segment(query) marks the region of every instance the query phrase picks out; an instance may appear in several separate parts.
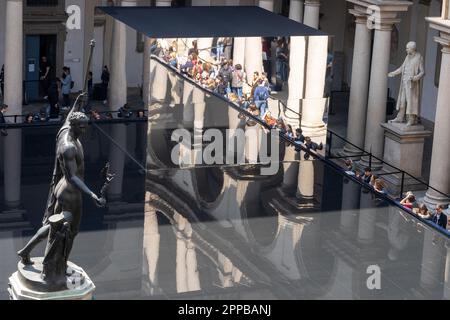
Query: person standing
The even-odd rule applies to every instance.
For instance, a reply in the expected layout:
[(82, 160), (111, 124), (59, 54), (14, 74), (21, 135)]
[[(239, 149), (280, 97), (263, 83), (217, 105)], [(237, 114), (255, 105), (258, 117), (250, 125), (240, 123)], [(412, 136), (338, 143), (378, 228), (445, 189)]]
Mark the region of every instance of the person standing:
[(50, 64), (49, 64), (46, 56), (41, 57), (40, 68), (40, 77), (42, 93), (45, 99), (49, 98), (48, 97), (48, 90), (50, 86), (50, 82), (51, 70)]
[(3, 64), (1, 69), (0, 76), (0, 87), (2, 95), (3, 98), (4, 96), (4, 66)]
[(240, 98), (242, 98), (242, 93), (243, 85), (245, 77), (245, 73), (242, 71), (242, 67), (239, 63), (235, 66), (235, 70), (232, 73), (232, 82), (231, 86), (232, 92), (233, 92)]
[(254, 101), (257, 107), (259, 108), (261, 117), (262, 116), (263, 118), (267, 108), (267, 100), (269, 97), (269, 93), (267, 88), (264, 84), (264, 81), (260, 79), (256, 88), (254, 92)]
[(72, 79), (69, 68), (65, 66), (64, 68), (63, 66), (63, 74), (61, 80), (61, 88), (63, 99), (63, 107), (67, 109), (70, 105), (70, 95), (72, 84)]
[[(5, 113), (8, 108), (8, 105), (4, 104), (1, 104), (0, 107), (0, 126), (2, 125), (6, 124), (6, 121), (4, 115), (4, 111)], [(5, 128), (2, 128), (0, 127), (0, 135), (3, 136), (7, 136), (8, 134)]]
[(102, 95), (104, 102), (105, 105), (106, 103), (107, 92), (108, 88), (110, 79), (110, 73), (108, 68), (106, 65), (103, 67), (102, 76), (101, 74), (102, 88)]

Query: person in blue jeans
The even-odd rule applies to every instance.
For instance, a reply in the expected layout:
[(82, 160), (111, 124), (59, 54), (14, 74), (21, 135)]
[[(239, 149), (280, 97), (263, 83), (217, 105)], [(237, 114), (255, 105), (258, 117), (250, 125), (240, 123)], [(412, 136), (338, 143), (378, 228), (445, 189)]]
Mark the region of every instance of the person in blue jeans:
[(267, 109), (267, 101), (269, 97), (269, 93), (268, 88), (264, 85), (264, 81), (259, 79), (258, 84), (259, 85), (255, 88), (254, 95), (254, 99), (255, 105), (259, 108), (260, 112), (260, 116), (263, 117)]

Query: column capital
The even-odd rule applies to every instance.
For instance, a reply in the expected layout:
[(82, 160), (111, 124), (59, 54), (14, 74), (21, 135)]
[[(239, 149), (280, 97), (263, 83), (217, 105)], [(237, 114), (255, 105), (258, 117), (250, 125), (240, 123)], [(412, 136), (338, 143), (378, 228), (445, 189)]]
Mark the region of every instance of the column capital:
[(305, 0), (305, 6), (320, 6), (320, 0)]
[(398, 13), (407, 11), (412, 2), (408, 1), (394, 0), (346, 0), (349, 2), (354, 4), (354, 8), (352, 13), (359, 19), (357, 15), (367, 15), (368, 29), (385, 30), (387, 31), (392, 30), (394, 24), (400, 22), (400, 20), (397, 16)]
[(443, 46), (443, 50), (441, 50), (445, 53), (450, 53), (450, 20), (441, 18), (442, 17), (427, 17), (426, 20), (430, 24), (430, 28), (434, 29), (438, 31), (439, 31), (439, 36), (435, 37), (434, 36), (434, 40)]
[(349, 9), (349, 13), (353, 15), (355, 18), (355, 23), (360, 24), (367, 24), (368, 14), (359, 10), (355, 9)]

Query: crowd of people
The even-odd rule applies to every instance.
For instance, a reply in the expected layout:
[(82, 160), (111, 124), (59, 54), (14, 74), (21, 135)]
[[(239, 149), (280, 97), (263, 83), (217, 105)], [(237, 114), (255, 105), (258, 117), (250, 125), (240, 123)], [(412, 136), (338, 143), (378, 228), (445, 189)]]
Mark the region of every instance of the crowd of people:
[[(445, 208), (443, 205), (439, 204), (435, 206), (434, 210), (430, 210), (425, 203), (419, 203), (412, 191), (408, 191), (398, 202), (405, 209), (409, 211), (413, 214), (438, 226), (446, 230), (450, 222), (447, 216), (444, 212)], [(371, 167), (366, 167), (363, 172), (359, 170), (351, 159), (346, 159), (344, 163), (347, 174), (354, 176), (355, 178), (369, 186), (377, 193), (384, 194), (395, 198), (388, 193), (387, 189), (383, 180), (373, 173)]]
[[(323, 143), (318, 144), (312, 141), (310, 137), (304, 137), (300, 128), (294, 133), (291, 125), (287, 124), (282, 117), (274, 118), (269, 110), (268, 103), (272, 89), (267, 72), (254, 72), (250, 84), (246, 80), (247, 76), (242, 65), (238, 64), (234, 65), (232, 59), (227, 59), (219, 54), (214, 61), (206, 61), (200, 58), (197, 42), (194, 40), (186, 58), (178, 52), (178, 46), (176, 40), (169, 44), (156, 41), (152, 47), (152, 53), (160, 57), (168, 64), (193, 80), (199, 85), (226, 98), (248, 112), (266, 123), (270, 128), (278, 130), (283, 134), (297, 142), (302, 144), (309, 150), (317, 151), (323, 149)], [(287, 55), (285, 48), (287, 45), (281, 38), (277, 44), (277, 73), (282, 79), (287, 78), (285, 68), (282, 64), (287, 62)], [(250, 118), (246, 124), (250, 126), (257, 124)], [(305, 153), (305, 158), (309, 159), (309, 154)]]

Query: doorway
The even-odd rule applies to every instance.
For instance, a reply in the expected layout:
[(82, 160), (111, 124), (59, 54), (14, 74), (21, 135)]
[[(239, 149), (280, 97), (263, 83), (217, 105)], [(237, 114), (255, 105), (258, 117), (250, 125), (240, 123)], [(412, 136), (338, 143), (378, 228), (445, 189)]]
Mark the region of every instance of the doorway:
[(51, 34), (47, 35), (26, 35), (25, 52), (25, 96), (26, 102), (34, 102), (42, 100), (45, 94), (45, 91), (40, 80), (40, 76), (41, 58), (45, 56), (47, 59), (50, 70), (49, 79), (54, 79), (56, 75), (56, 67), (57, 35), (55, 34)]

